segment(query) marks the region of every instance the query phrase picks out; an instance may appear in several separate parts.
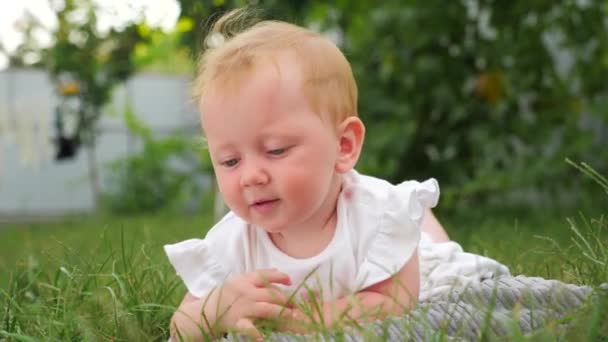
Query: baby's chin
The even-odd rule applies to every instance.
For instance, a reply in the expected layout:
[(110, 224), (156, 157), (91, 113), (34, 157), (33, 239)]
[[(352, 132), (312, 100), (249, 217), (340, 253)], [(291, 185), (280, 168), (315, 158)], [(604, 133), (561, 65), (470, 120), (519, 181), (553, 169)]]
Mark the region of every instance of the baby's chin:
[(249, 225), (257, 228), (269, 233), (273, 234), (278, 233), (285, 232), (290, 226), (284, 217), (280, 217), (280, 215), (274, 215), (274, 217), (261, 218), (256, 215), (250, 215), (245, 219), (249, 224)]
[(276, 234), (284, 232), (287, 229), (285, 225), (253, 225), (261, 229), (270, 234)]

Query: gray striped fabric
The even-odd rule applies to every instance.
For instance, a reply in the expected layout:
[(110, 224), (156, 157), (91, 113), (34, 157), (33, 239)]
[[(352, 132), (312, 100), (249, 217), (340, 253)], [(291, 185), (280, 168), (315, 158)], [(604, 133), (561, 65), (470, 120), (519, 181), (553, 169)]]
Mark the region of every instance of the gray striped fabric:
[[(468, 288), (455, 289), (451, 292), (438, 295), (424, 302), (419, 303), (417, 309), (402, 317), (395, 317), (369, 324), (357, 329), (351, 328), (341, 332), (322, 334), (298, 335), (283, 333), (274, 333), (269, 336), (270, 341), (368, 341), (372, 340), (393, 341), (424, 341), (442, 339), (464, 340), (503, 339), (511, 334), (526, 334), (550, 322), (563, 317), (580, 306), (593, 291), (590, 287), (567, 284), (559, 281), (533, 277), (517, 276), (504, 276), (471, 284)], [(231, 335), (223, 341), (247, 341), (241, 336)]]

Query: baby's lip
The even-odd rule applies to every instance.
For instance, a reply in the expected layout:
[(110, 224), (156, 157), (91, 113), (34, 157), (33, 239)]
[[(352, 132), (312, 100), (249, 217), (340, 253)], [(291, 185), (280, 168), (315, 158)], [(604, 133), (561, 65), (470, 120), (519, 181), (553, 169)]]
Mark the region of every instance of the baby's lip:
[(258, 199), (251, 203), (252, 206), (257, 205), (267, 204), (278, 201), (280, 199), (276, 198), (267, 198), (269, 199), (263, 198), (265, 199)]
[(250, 207), (250, 209), (254, 211), (259, 215), (269, 215), (273, 212), (275, 212), (276, 208), (280, 205), (280, 201), (277, 197), (273, 199), (264, 199), (256, 200)]

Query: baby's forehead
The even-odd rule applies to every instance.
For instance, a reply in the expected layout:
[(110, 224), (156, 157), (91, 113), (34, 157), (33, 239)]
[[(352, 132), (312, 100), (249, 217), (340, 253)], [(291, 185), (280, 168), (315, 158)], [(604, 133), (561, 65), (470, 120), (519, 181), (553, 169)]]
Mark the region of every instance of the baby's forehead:
[(242, 100), (245, 94), (256, 94), (255, 100), (263, 100), (271, 103), (289, 101), (306, 102), (311, 111), (324, 121), (331, 122), (335, 121), (330, 110), (324, 108), (326, 103), (318, 100), (317, 96), (318, 92), (310, 88), (314, 86), (314, 75), (309, 74), (306, 64), (302, 62), (298, 54), (290, 50), (269, 53), (262, 58), (258, 58), (245, 69), (237, 69), (219, 76), (209, 84), (201, 99), (201, 110), (204, 114), (205, 102), (213, 102), (213, 106), (217, 108), (223, 104)]
[(275, 100), (282, 95), (289, 93), (296, 93), (305, 97), (302, 87), (305, 81), (299, 64), (295, 61), (284, 57), (279, 58), (270, 58), (255, 64), (251, 69), (243, 72), (239, 72), (232, 75), (223, 75), (223, 77), (215, 79), (207, 88), (201, 99), (201, 103), (204, 107), (204, 103), (213, 102), (238, 101), (245, 93), (255, 93), (259, 98), (263, 98), (268, 101)]
[(232, 75), (228, 74), (221, 76), (227, 79), (233, 78), (238, 79), (235, 86), (250, 82), (256, 83), (260, 80), (267, 83), (270, 86), (284, 86), (287, 84), (301, 86), (307, 78), (307, 76), (302, 64), (295, 53), (287, 50), (266, 55), (263, 55), (253, 62), (249, 70)]

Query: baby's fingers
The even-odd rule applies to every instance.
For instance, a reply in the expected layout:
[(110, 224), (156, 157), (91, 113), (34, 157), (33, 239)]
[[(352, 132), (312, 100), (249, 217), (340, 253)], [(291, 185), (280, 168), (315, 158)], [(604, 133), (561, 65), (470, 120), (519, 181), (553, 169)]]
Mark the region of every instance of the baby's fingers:
[(257, 328), (256, 328), (251, 319), (247, 318), (240, 318), (236, 323), (235, 330), (239, 333), (246, 335), (256, 340), (257, 341), (263, 341), (263, 339), (262, 335)]
[(288, 304), (289, 297), (279, 289), (275, 287), (268, 287), (266, 288), (259, 288), (255, 289), (254, 295), (255, 301), (260, 302), (266, 302), (279, 305), (284, 306)]
[(258, 302), (254, 304), (252, 309), (253, 311), (251, 316), (252, 316), (258, 319), (275, 319), (283, 316), (283, 317), (292, 315), (292, 310), (280, 305), (264, 302)]
[(277, 283), (285, 285), (291, 285), (291, 280), (289, 276), (285, 273), (281, 272), (276, 269), (263, 269), (252, 273), (252, 281), (255, 286), (260, 287), (265, 287), (271, 285), (269, 284)]

